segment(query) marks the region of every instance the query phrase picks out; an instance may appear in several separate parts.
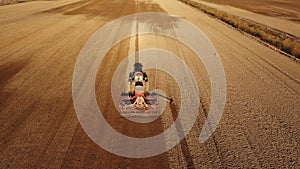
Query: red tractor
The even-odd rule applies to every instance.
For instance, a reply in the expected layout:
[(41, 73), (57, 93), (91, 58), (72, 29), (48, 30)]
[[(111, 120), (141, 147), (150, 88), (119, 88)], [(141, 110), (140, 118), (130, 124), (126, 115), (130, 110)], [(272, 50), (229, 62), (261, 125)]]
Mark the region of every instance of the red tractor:
[(139, 72), (131, 72), (129, 76), (128, 93), (122, 93), (121, 98), (121, 100), (119, 106), (121, 113), (152, 113), (156, 114), (160, 112), (160, 107), (157, 101), (157, 97), (153, 94), (155, 93), (150, 94), (149, 89), (149, 85), (148, 78), (146, 73), (142, 71), (137, 71)]

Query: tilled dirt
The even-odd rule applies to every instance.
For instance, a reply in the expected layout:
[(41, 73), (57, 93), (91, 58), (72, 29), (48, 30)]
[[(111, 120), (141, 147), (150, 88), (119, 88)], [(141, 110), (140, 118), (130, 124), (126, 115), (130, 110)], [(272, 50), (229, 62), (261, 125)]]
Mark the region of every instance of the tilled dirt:
[[(156, 2), (139, 2), (138, 8), (135, 1), (85, 1), (37, 1), (0, 7), (0, 79), (0, 140), (0, 168), (279, 168), (300, 167), (300, 129), (300, 111), (300, 67), (298, 63), (284, 56), (220, 22), (178, 1), (168, 0)], [(195, 75), (201, 97), (201, 104), (197, 121), (189, 135), (177, 146), (165, 153), (154, 157), (138, 159), (124, 158), (107, 152), (94, 143), (83, 130), (77, 119), (72, 100), (72, 74), (79, 52), (89, 37), (98, 29), (106, 23), (121, 16), (144, 11), (166, 12), (188, 20), (204, 32), (218, 51), (223, 63), (227, 80), (227, 102), (220, 124), (210, 139), (202, 145), (197, 141), (208, 112), (210, 103), (210, 85), (209, 78), (202, 63), (188, 47), (176, 40), (158, 35), (144, 35), (139, 37), (139, 50), (153, 47), (169, 50), (185, 61)], [(179, 89), (174, 80), (163, 72), (148, 69), (152, 90), (156, 87), (162, 89), (175, 100), (174, 104), (168, 105), (163, 115), (155, 121), (148, 124), (137, 124), (120, 117), (113, 106), (110, 94), (111, 75), (122, 60), (135, 50), (134, 37), (122, 41), (108, 52), (99, 68), (95, 86), (98, 104), (106, 120), (119, 132), (133, 137), (147, 137), (155, 135), (167, 129), (177, 117), (180, 103)], [(13, 15), (17, 11), (24, 15)]]

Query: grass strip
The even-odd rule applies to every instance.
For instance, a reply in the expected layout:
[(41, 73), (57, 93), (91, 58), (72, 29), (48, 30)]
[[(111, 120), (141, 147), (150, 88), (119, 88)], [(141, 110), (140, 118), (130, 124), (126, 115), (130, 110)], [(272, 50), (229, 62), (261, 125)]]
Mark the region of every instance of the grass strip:
[(300, 59), (300, 42), (299, 38), (295, 36), (279, 30), (271, 28), (266, 26), (247, 19), (233, 15), (227, 13), (219, 10), (191, 0), (178, 0), (193, 7), (197, 9), (228, 24), (237, 29), (256, 37), (265, 42), (279, 49), (284, 52), (297, 58)]

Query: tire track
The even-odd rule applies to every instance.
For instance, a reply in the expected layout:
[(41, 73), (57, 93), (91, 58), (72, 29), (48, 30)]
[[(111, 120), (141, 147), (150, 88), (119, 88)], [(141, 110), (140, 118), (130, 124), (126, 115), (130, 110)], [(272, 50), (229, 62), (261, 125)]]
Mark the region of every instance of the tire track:
[[(181, 148), (181, 150), (182, 152), (187, 165), (187, 168), (191, 169), (195, 169), (195, 167), (191, 154), (186, 138), (185, 138), (180, 142)], [(178, 115), (177, 111), (179, 110), (177, 106), (174, 104), (170, 104), (172, 116), (175, 122), (176, 117), (177, 119), (177, 113)], [(180, 122), (179, 121), (177, 126), (176, 124), (176, 128), (178, 135), (182, 135), (184, 132)]]

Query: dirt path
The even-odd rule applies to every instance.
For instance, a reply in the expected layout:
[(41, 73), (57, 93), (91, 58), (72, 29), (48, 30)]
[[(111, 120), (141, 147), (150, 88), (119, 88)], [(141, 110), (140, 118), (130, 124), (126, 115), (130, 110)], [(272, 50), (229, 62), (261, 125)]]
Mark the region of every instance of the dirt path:
[[(205, 168), (251, 168), (280, 168), (300, 166), (300, 132), (299, 127), (300, 68), (299, 64), (281, 55), (222, 23), (177, 1), (169, 0), (148, 3), (140, 2), (138, 9), (133, 1), (109, 1), (86, 0), (77, 2), (65, 1), (38, 1), (0, 7), (0, 57), (0, 140), (0, 168)], [(211, 138), (203, 144), (199, 144), (197, 140), (209, 108), (210, 90), (209, 78), (202, 64), (188, 47), (173, 39), (152, 35), (139, 36), (139, 49), (153, 47), (162, 48), (172, 52), (184, 60), (193, 72), (199, 72), (196, 78), (202, 99), (202, 106), (196, 124), (187, 138), (168, 152), (154, 157), (142, 159), (133, 159), (116, 156), (98, 147), (85, 133), (78, 122), (73, 106), (71, 90), (73, 69), (80, 50), (89, 37), (99, 28), (106, 23), (121, 16), (137, 12), (150, 11), (166, 12), (187, 19), (201, 29), (212, 42), (218, 51), (224, 65), (228, 86), (226, 107), (219, 126)], [(111, 99), (106, 99), (110, 94), (110, 82), (111, 74), (126, 55), (134, 51), (133, 39), (126, 39), (114, 47), (106, 56), (97, 75), (96, 86), (97, 100), (105, 118), (115, 129), (130, 136), (147, 137), (155, 135), (169, 127), (176, 118), (179, 103), (169, 106), (162, 117), (147, 125), (133, 123), (119, 117), (113, 108)], [(178, 88), (173, 80), (162, 72), (148, 70), (150, 79), (155, 79), (156, 86), (167, 91), (166, 94), (171, 95), (178, 100)], [(13, 15), (15, 11), (24, 12), (23, 15)], [(165, 82), (167, 78), (171, 85)]]
[(231, 6), (250, 11), (268, 16), (272, 16), (272, 17), (285, 19), (293, 21), (298, 22), (300, 21), (299, 9), (300, 5), (298, 1), (296, 0), (263, 0), (257, 1), (237, 0), (225, 0), (221, 1), (215, 0), (200, 0), (203, 1), (210, 2), (216, 4), (220, 4), (226, 6)]
[[(300, 37), (300, 22), (296, 22), (292, 20), (293, 19), (289, 20), (286, 18), (284, 18), (276, 16), (271, 16), (267, 14), (263, 14), (262, 12), (255, 13), (255, 12), (254, 8), (257, 6), (253, 5), (253, 10), (249, 10), (249, 9), (244, 7), (244, 6), (233, 6), (226, 4), (217, 4), (205, 1), (206, 0), (196, 0), (196, 1), (208, 6), (228, 13), (237, 16), (254, 21), (261, 24), (286, 32), (295, 36)], [(295, 14), (291, 14), (292, 16), (296, 16), (299, 20), (300, 17)], [(277, 9), (273, 9), (273, 11), (282, 11)]]

